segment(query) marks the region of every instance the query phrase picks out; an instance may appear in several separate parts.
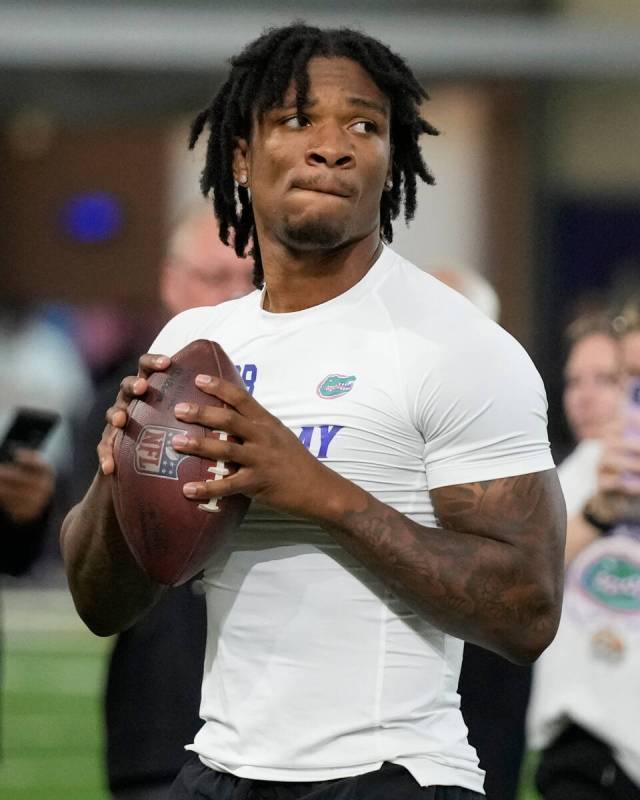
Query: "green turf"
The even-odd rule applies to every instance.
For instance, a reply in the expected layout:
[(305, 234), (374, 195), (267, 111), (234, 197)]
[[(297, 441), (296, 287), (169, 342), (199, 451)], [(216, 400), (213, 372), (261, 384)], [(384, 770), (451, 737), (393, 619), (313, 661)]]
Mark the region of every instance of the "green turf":
[[(107, 650), (111, 642), (93, 636), (82, 627), (65, 592), (46, 592), (28, 593), (23, 590), (10, 593), (5, 601), (4, 680), (2, 719), (3, 759), (0, 769), (0, 800), (108, 800), (109, 796), (104, 784), (102, 753), (102, 722), (101, 701)], [(531, 777), (536, 763), (531, 755), (524, 765), (522, 786), (518, 800), (540, 800), (532, 787)]]
[(2, 707), (3, 760), (0, 769), (0, 800), (107, 800), (102, 765), (102, 731), (101, 698), (106, 652), (109, 642), (95, 637), (85, 630), (62, 592), (52, 593), (50, 603), (44, 593), (39, 593), (42, 606), (16, 591), (5, 604), (4, 669)]

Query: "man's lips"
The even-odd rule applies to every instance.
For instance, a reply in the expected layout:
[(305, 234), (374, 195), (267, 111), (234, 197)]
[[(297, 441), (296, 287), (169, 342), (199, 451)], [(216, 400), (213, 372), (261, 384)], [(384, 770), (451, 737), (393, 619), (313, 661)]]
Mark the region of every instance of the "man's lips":
[(296, 189), (347, 198), (353, 195), (353, 191), (351, 187), (342, 182), (334, 181), (315, 181), (297, 180), (292, 183), (292, 188)]

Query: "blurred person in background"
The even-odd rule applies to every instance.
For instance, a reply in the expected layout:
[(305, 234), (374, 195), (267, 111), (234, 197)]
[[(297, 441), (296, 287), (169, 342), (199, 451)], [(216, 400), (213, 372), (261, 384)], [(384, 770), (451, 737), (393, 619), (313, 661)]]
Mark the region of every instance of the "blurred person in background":
[[(463, 717), (468, 729), (469, 742), (476, 748), (481, 767), (485, 770), (485, 792), (489, 800), (516, 800), (521, 767), (525, 749), (525, 721), (531, 682), (531, 667), (512, 663), (499, 655), (466, 641), (458, 689)], [(431, 274), (465, 296), (490, 318), (497, 322), (500, 312), (499, 296), (489, 282), (477, 271), (465, 266), (450, 264), (446, 266), (427, 269)]]
[(528, 721), (530, 745), (542, 751), (535, 781), (543, 800), (629, 800), (640, 797), (640, 740), (637, 733), (640, 705), (640, 409), (632, 410), (627, 400), (629, 382), (640, 377), (640, 316), (637, 305), (632, 303), (611, 327), (587, 330), (573, 341), (566, 370), (565, 405), (568, 420), (580, 444), (558, 471), (568, 506), (567, 567), (563, 612), (557, 638), (535, 665), (532, 697)]
[[(159, 603), (140, 621), (117, 637), (109, 663), (105, 701), (106, 743), (106, 762), (109, 786), (114, 800), (164, 800), (186, 757), (184, 743), (191, 741), (202, 724), (198, 714), (206, 635), (206, 608), (199, 582), (194, 581), (165, 593)], [(250, 260), (237, 258), (232, 248), (222, 244), (209, 205), (203, 202), (190, 208), (177, 223), (169, 239), (166, 255), (159, 274), (159, 295), (166, 313), (171, 316), (193, 307), (214, 305), (245, 294), (252, 289)], [(91, 482), (97, 467), (96, 445), (104, 427), (104, 412), (117, 392), (121, 376), (137, 371), (137, 356), (111, 369), (110, 376), (98, 387), (96, 402), (78, 431), (76, 447), (75, 494), (80, 498)]]
[(628, 372), (633, 375), (640, 375), (640, 294), (626, 304), (620, 316), (613, 321), (621, 337), (622, 357)]
[(569, 327), (567, 334), (569, 349), (564, 372), (563, 405), (566, 419), (577, 445), (558, 468), (567, 507), (568, 523), (565, 557), (567, 564), (582, 549), (597, 537), (597, 533), (585, 520), (581, 510), (596, 489), (598, 464), (602, 454), (602, 441), (608, 428), (619, 414), (623, 385), (623, 362), (620, 339), (614, 329), (611, 318), (604, 313), (590, 313), (575, 320)]
[(34, 562), (41, 551), (47, 529), (47, 523), (52, 505), (55, 485), (53, 468), (46, 461), (39, 452), (28, 449), (21, 449), (16, 452), (14, 460), (0, 464), (0, 574), (18, 576), (24, 574)]
[[(52, 546), (61, 516), (69, 502), (70, 480), (72, 465), (72, 427), (75, 414), (90, 402), (92, 391), (89, 375), (70, 337), (46, 318), (46, 309), (19, 302), (0, 310), (0, 439), (4, 437), (18, 409), (25, 408), (56, 412), (60, 415), (60, 422), (47, 438), (40, 452), (26, 451), (17, 456), (17, 463), (0, 465), (0, 508), (2, 529), (3, 571), (12, 574), (23, 574), (32, 566), (44, 548), (50, 559), (46, 560), (47, 574), (56, 575), (54, 560), (59, 563), (59, 550)], [(12, 569), (5, 568), (14, 558), (16, 562)]]
[(74, 416), (80, 408), (85, 408), (91, 399), (91, 383), (88, 373), (72, 339), (34, 307), (18, 304), (0, 311), (0, 363), (2, 367), (0, 378), (0, 433), (8, 426), (17, 408), (26, 407), (54, 411), (61, 415), (61, 423), (47, 440), (44, 455), (58, 473), (68, 472), (71, 464), (71, 431)]
[(4, 438), (18, 408), (28, 407), (63, 413), (63, 424), (48, 437), (42, 453), (29, 448), (16, 450), (11, 460), (0, 463), (0, 574), (15, 577), (24, 576), (36, 562), (42, 553), (49, 534), (60, 524), (51, 518), (63, 509), (63, 503), (57, 502), (64, 475), (68, 476), (70, 456), (69, 410), (88, 396), (89, 383), (81, 362), (67, 338), (38, 314), (36, 310), (21, 304), (0, 310), (0, 442)]

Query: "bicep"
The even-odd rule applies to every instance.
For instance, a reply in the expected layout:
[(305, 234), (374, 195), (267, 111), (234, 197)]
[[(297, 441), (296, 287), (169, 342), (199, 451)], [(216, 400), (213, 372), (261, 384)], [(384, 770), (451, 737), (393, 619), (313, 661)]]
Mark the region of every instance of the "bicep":
[(439, 524), (442, 528), (475, 535), (514, 546), (521, 553), (529, 555), (541, 555), (547, 561), (562, 566), (566, 523), (566, 516), (564, 500), (555, 468), (523, 475), (440, 487), (431, 491), (430, 495)]

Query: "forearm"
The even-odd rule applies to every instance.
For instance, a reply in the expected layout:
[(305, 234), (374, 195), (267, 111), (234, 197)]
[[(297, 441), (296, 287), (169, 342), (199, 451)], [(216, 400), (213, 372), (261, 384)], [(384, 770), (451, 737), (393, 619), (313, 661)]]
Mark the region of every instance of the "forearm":
[(83, 500), (70, 511), (63, 523), (61, 531), (61, 547), (71, 592), (79, 615), (94, 633), (105, 636), (121, 631), (129, 627), (158, 600), (163, 588), (149, 580), (135, 561), (119, 529), (111, 497), (110, 478), (97, 475)]
[(490, 536), (422, 526), (350, 484), (334, 488), (329, 516), (321, 522), (341, 545), (374, 573), (415, 612), (441, 630), (494, 651), (516, 662), (531, 662), (551, 642), (557, 628), (561, 599), (561, 549), (557, 548), (558, 569), (550, 569), (548, 559), (536, 549), (518, 548)]

